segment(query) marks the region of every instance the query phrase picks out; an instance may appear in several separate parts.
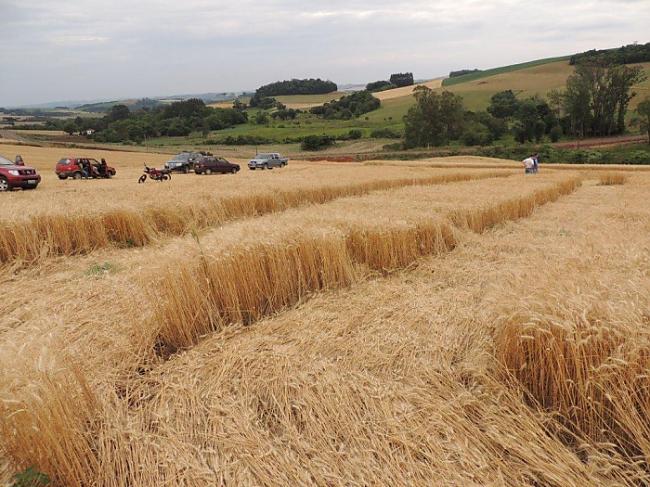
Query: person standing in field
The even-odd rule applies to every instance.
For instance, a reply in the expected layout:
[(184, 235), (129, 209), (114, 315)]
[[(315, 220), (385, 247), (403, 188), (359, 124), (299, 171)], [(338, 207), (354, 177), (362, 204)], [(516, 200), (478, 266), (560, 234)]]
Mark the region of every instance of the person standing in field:
[(539, 167), (539, 153), (536, 153), (532, 158), (534, 162), (533, 171), (533, 173), (538, 173)]
[(534, 168), (535, 164), (534, 160), (532, 156), (530, 156), (522, 161), (523, 164), (525, 169), (525, 174), (530, 174), (534, 173)]
[(20, 155), (16, 155), (15, 160), (15, 165), (20, 166), (24, 166), (24, 162), (22, 156)]

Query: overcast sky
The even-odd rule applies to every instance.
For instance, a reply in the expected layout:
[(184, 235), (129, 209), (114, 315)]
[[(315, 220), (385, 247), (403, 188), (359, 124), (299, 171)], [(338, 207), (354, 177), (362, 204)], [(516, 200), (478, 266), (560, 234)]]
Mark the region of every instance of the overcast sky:
[(288, 78), (323, 77), (341, 84), (385, 79), (394, 71), (413, 71), (416, 78), (433, 78), (461, 68), (485, 68), (599, 48), (650, 41), (650, 0), (534, 1), (512, 0), (412, 0), (408, 2), (378, 0), (87, 0), (0, 0), (0, 107), (63, 100), (112, 99), (190, 93), (251, 90), (267, 82)]

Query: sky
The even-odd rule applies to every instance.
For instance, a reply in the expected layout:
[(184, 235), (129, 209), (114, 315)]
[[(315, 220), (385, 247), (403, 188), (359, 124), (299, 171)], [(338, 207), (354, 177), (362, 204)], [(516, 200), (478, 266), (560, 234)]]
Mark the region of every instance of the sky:
[(253, 90), (263, 84), (282, 79), (318, 77), (344, 84), (386, 79), (393, 72), (412, 71), (417, 79), (431, 79), (457, 69), (493, 67), (582, 51), (650, 41), (650, 0), (535, 0), (443, 0), (439, 1), (335, 0), (83, 0), (0, 0), (0, 106), (13, 106), (70, 100), (120, 99), (179, 94)]

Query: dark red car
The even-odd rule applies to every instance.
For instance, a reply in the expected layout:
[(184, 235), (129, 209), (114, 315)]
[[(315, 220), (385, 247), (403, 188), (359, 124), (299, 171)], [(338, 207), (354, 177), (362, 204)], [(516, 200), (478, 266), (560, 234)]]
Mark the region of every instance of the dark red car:
[(233, 174), (239, 171), (241, 167), (237, 164), (234, 164), (221, 157), (207, 156), (203, 156), (197, 160), (194, 165), (194, 170), (196, 174), (207, 174), (220, 173), (224, 174), (229, 173)]
[(15, 188), (30, 189), (35, 189), (41, 181), (41, 177), (34, 168), (23, 165), (17, 165), (13, 162), (0, 156), (0, 192), (10, 191)]
[(59, 160), (56, 166), (55, 171), (59, 179), (65, 180), (69, 177), (74, 179), (91, 178), (110, 178), (116, 174), (115, 168), (107, 165), (103, 167), (102, 163), (93, 158), (73, 157), (67, 157)]

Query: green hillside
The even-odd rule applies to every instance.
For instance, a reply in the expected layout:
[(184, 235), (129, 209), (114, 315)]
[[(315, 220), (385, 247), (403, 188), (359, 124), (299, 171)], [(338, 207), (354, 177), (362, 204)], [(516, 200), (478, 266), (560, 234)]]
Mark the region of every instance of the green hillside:
[(563, 56), (561, 57), (547, 58), (528, 62), (515, 64), (507, 66), (499, 67), (468, 74), (461, 76), (450, 78), (446, 78), (443, 82), (443, 86), (446, 87), (480, 79), (500, 74), (511, 72), (560, 61), (568, 61), (571, 56)]

